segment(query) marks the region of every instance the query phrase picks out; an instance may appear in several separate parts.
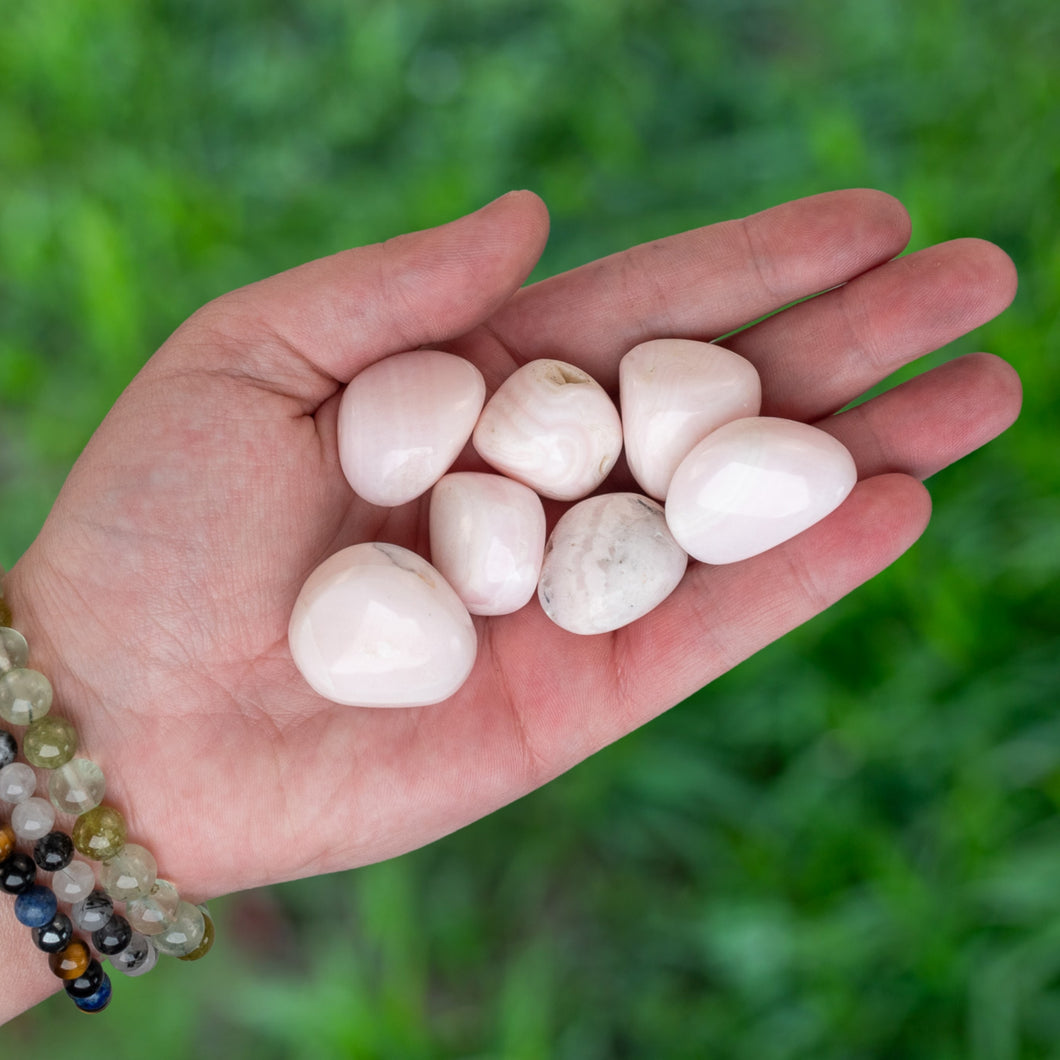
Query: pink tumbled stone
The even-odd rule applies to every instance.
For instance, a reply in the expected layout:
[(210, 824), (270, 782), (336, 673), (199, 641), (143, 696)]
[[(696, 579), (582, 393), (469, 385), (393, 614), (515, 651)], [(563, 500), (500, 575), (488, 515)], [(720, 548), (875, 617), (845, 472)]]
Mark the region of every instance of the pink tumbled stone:
[(442, 477), (432, 491), (430, 505), (430, 544), (432, 561), (460, 597), (472, 615), (507, 615), (523, 607), (534, 595), (542, 563), (546, 532), (545, 514), (541, 500), (531, 488), (500, 475), (475, 472), (455, 472)]
[(289, 626), (289, 644), (295, 664), (313, 690), (333, 702), (370, 707), (420, 706), (445, 700), (459, 689), (473, 668), (478, 640), (468, 611), (438, 571), (415, 552), (388, 543), (364, 543), (345, 548), (324, 561), (307, 579), (296, 601)]
[(619, 366), (620, 402), (627, 462), (634, 477), (646, 494), (663, 501), (677, 465), (699, 441), (723, 424), (734, 419), (759, 415), (761, 400), (761, 386), (757, 371), (749, 361), (718, 345), (683, 339), (667, 338), (647, 341), (633, 348), (622, 359)]
[(348, 384), (340, 402), (337, 427), (339, 456), (343, 472), (355, 492), (370, 503), (393, 507), (411, 501), (428, 490), (448, 469), (470, 437), (485, 400), (485, 383), (479, 370), (465, 359), (442, 351), (424, 350), (392, 355), (367, 367)]
[(674, 473), (666, 499), (666, 520), (675, 539), (694, 559), (713, 564), (731, 563), (759, 554), (795, 536), (833, 511), (849, 494), (857, 479), (856, 465), (846, 447), (825, 432), (804, 423), (769, 417), (737, 419), (718, 428), (692, 449)]

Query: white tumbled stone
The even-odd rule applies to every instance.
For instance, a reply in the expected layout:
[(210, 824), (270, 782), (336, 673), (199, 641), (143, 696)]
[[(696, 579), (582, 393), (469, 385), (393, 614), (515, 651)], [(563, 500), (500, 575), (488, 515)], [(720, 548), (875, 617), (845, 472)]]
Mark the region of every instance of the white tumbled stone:
[(472, 435), (475, 450), (491, 467), (527, 485), (545, 497), (568, 501), (586, 496), (600, 485), (616, 463), (622, 447), (622, 427), (618, 411), (605, 390), (588, 374), (573, 365), (552, 358), (530, 361), (512, 373), (487, 402)]
[(337, 434), (340, 463), (347, 480), (358, 495), (372, 504), (396, 507), (425, 493), (450, 467), (470, 437), (485, 400), (485, 383), (479, 370), (465, 359), (442, 351), (421, 350), (386, 357), (364, 369), (346, 387), (338, 409)]
[(530, 487), (501, 475), (477, 472), (457, 472), (444, 475), (431, 491), (429, 529), (432, 563), (452, 586), (472, 615), (504, 615), (520, 609), (533, 597), (540, 572), (546, 535), (545, 512), (540, 498)]
[(573, 633), (592, 634), (608, 632), (628, 624), (645, 615), (665, 599), (679, 583), (687, 566), (687, 556), (675, 541), (667, 527), (662, 506), (651, 499), (632, 492), (597, 495), (575, 504), (560, 518), (548, 540), (538, 591), (543, 610), (556, 624)]
[(640, 487), (650, 496), (664, 501), (675, 468), (694, 446), (715, 429), (734, 419), (759, 415), (761, 404), (761, 385), (757, 371), (750, 362), (722, 346), (672, 337), (645, 342), (628, 351), (619, 364), (620, 402), (626, 457), (630, 470)]
[(438, 571), (419, 555), (399, 546), (385, 543), (364, 543), (345, 548), (324, 561), (307, 579), (294, 605), (289, 627), (289, 645), (296, 665), (314, 691), (341, 704), (377, 707), (417, 706), (440, 702), (456, 692), (471, 672), (477, 652), (477, 636), (466, 607)]
[(737, 419), (717, 429), (692, 449), (674, 473), (666, 500), (666, 519), (675, 538), (691, 556), (709, 564), (723, 564), (746, 559), (781, 544), (825, 517), (842, 503), (858, 479), (855, 464), (848, 450), (828, 433), (804, 423), (769, 417)]

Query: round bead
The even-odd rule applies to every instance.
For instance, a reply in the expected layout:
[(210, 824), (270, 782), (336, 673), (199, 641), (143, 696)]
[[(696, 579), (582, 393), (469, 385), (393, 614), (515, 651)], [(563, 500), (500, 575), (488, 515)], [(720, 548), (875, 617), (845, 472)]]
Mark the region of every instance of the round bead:
[(159, 879), (155, 884), (150, 893), (143, 897), (129, 901), (126, 905), (126, 915), (133, 927), (142, 934), (152, 936), (157, 935), (175, 915), (180, 901), (179, 895), (174, 885), (168, 881)]
[(82, 814), (98, 806), (102, 801), (105, 790), (105, 778), (102, 770), (96, 763), (84, 758), (73, 758), (67, 763), (55, 769), (49, 779), (49, 798), (60, 812), (72, 815)]
[(100, 805), (79, 816), (73, 827), (72, 836), (75, 847), (85, 856), (91, 859), (105, 861), (117, 855), (125, 845), (126, 827), (124, 819), (118, 811), (108, 806)]
[(91, 892), (95, 885), (95, 873), (89, 864), (80, 860), (72, 860), (68, 866), (54, 873), (51, 883), (53, 889), (60, 901), (75, 903)]
[(31, 858), (23, 853), (16, 851), (8, 856), (0, 865), (0, 889), (14, 895), (18, 895), (30, 889), (35, 883), (37, 869)]
[(53, 973), (59, 978), (65, 980), (72, 980), (83, 974), (92, 959), (88, 946), (81, 940), (75, 938), (62, 950), (49, 956), (49, 965)]
[(198, 960), (205, 956), (211, 949), (215, 939), (215, 929), (213, 921), (204, 906), (198, 906), (204, 917), (204, 931), (203, 938), (195, 949), (177, 958), (184, 961), (193, 961)]
[(72, 906), (71, 916), (75, 924), (84, 929), (91, 932), (103, 927), (112, 917), (114, 910), (113, 902), (109, 896), (98, 890), (94, 890)]
[(18, 749), (17, 742), (12, 734), (5, 730), (0, 730), (0, 769), (14, 762), (17, 756)]
[(18, 803), (32, 796), (36, 786), (36, 776), (32, 768), (22, 763), (16, 762), (0, 768), (0, 801), (11, 803)]
[(101, 985), (105, 974), (101, 963), (93, 957), (88, 963), (85, 969), (78, 976), (64, 980), (64, 987), (69, 996), (76, 998), (82, 998), (90, 996), (96, 993)]
[(98, 952), (105, 955), (112, 955), (124, 951), (129, 944), (132, 936), (132, 929), (127, 919), (120, 914), (115, 913), (104, 926), (93, 931), (92, 936), (93, 945)]
[(120, 853), (102, 865), (100, 869), (100, 883), (104, 890), (113, 898), (120, 901), (126, 901), (144, 896), (149, 894), (157, 879), (157, 864), (152, 854), (139, 844), (128, 843)]
[(21, 839), (34, 842), (50, 832), (55, 822), (55, 810), (51, 803), (41, 797), (32, 797), (19, 802), (14, 808), (11, 815), (11, 825), (15, 832)]
[(18, 895), (14, 904), (15, 914), (20, 923), (31, 928), (40, 928), (50, 923), (57, 914), (57, 903), (55, 895), (49, 888), (39, 885), (34, 885)]
[(73, 923), (65, 913), (57, 912), (53, 918), (48, 924), (33, 929), (31, 934), (35, 945), (44, 952), (51, 953), (57, 953), (65, 949), (73, 939)]
[(33, 857), (38, 866), (45, 871), (56, 872), (67, 867), (72, 860), (74, 849), (72, 841), (68, 835), (59, 831), (51, 831), (38, 839), (34, 847)]
[(104, 973), (99, 987), (96, 992), (86, 997), (72, 996), (72, 1000), (79, 1010), (90, 1013), (99, 1012), (106, 1008), (112, 997), (112, 986), (110, 978)]
[(53, 692), (49, 681), (44, 675), (34, 670), (25, 668), (14, 668), (0, 676), (0, 716), (9, 722), (19, 725), (27, 725), (34, 720), (47, 714), (51, 707)]
[(8, 824), (0, 826), (0, 862), (4, 861), (15, 849), (15, 834), (13, 830)]
[(70, 761), (78, 747), (78, 735), (72, 723), (66, 719), (50, 714), (31, 723), (23, 738), (23, 755), (30, 764), (47, 769), (54, 769)]
[(134, 931), (128, 944), (125, 949), (110, 958), (111, 963), (117, 970), (130, 977), (136, 977), (147, 973), (156, 965), (158, 957), (158, 953), (149, 939), (139, 932)]
[(28, 659), (28, 645), (23, 635), (19, 631), (3, 625), (0, 629), (0, 673), (6, 672), (12, 669), (20, 669), (26, 666)]
[(179, 957), (191, 953), (198, 948), (205, 935), (205, 917), (200, 909), (188, 902), (181, 900), (174, 916), (153, 939), (154, 944), (161, 954)]

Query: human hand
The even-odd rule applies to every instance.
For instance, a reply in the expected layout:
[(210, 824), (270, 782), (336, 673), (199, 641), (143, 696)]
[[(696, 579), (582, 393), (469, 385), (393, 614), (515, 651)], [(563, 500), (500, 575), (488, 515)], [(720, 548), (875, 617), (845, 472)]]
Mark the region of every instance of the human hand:
[[(512, 194), (450, 225), (322, 259), (224, 296), (200, 310), (168, 340), (123, 394), (78, 461), (40, 535), (6, 580), (7, 597), (31, 646), (31, 665), (48, 675), (56, 689), (56, 712), (75, 721), (85, 754), (104, 766), (110, 802), (127, 817), (130, 837), (156, 853), (160, 874), (193, 899), (367, 863), (422, 845), (522, 795), (666, 709), (882, 570), (918, 537), (928, 518), (928, 496), (918, 482), (1007, 428), (1019, 409), (1019, 383), (1010, 367), (987, 354), (963, 357), (835, 417), (835, 412), (901, 366), (1000, 313), (1014, 294), (1014, 270), (1002, 251), (978, 240), (958, 240), (892, 262), (908, 238), (908, 220), (897, 202), (877, 192), (849, 191), (820, 196), (648, 244), (520, 290), (543, 247), (548, 223), (542, 203), (529, 193)], [(383, 540), (423, 549), (427, 508), (422, 500), (388, 511), (353, 497), (338, 467), (335, 414), (343, 383), (379, 357), (424, 345), (456, 352), (479, 365), (491, 390), (522, 361), (548, 355), (579, 364), (613, 391), (620, 355), (648, 337), (678, 336), (710, 340), (819, 291), (827, 291), (723, 341), (756, 364), (763, 381), (763, 413), (815, 422), (844, 441), (857, 461), (861, 482), (829, 518), (771, 552), (724, 568), (692, 564), (678, 590), (653, 613), (614, 634), (578, 638), (551, 624), (534, 601), (515, 615), (475, 620), (481, 645), (474, 674), (454, 698), (431, 707), (377, 710), (336, 706), (314, 695), (295, 670), (285, 642), (289, 612), (304, 578), (324, 557), (357, 540)]]

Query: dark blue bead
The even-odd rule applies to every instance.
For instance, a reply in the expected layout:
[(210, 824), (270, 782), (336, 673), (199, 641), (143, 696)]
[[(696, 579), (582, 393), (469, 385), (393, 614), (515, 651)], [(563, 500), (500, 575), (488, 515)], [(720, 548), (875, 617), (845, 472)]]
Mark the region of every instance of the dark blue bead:
[(13, 735), (5, 730), (0, 730), (0, 769), (16, 760), (17, 753), (17, 743)]
[(31, 934), (35, 945), (45, 953), (57, 953), (66, 948), (73, 938), (73, 925), (69, 917), (64, 913), (58, 912), (50, 923), (38, 928), (34, 928)]
[(57, 914), (57, 901), (55, 895), (49, 888), (38, 885), (34, 885), (17, 896), (14, 905), (14, 912), (20, 923), (31, 928), (40, 928), (50, 923)]
[(0, 889), (12, 894), (18, 895), (26, 891), (34, 885), (36, 876), (36, 866), (30, 857), (17, 851), (0, 864)]
[(110, 978), (104, 973), (98, 989), (93, 993), (85, 997), (78, 997), (71, 995), (74, 1003), (79, 1010), (90, 1013), (99, 1012), (106, 1008), (111, 999), (112, 988)]

